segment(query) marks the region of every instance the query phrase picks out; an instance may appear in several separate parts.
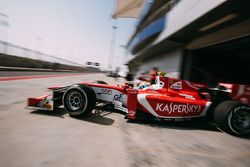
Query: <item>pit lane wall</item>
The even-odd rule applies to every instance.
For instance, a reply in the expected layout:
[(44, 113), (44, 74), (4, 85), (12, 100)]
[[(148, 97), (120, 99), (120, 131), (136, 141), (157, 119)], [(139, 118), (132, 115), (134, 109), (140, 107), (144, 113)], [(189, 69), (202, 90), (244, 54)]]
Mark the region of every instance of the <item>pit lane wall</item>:
[(101, 70), (98, 68), (94, 68), (85, 66), (85, 65), (61, 58), (58, 54), (57, 56), (45, 53), (28, 48), (18, 45), (1, 40), (0, 41), (0, 70), (8, 71), (10, 70), (35, 71), (39, 71), (43, 70), (47, 71), (56, 70), (66, 70), (95, 72), (99, 72)]
[(56, 71), (54, 70), (60, 71), (64, 71), (66, 70), (71, 71), (93, 71), (93, 70), (82, 67), (73, 66), (57, 63), (50, 62), (39, 60), (32, 59), (28, 58), (15, 56), (9, 55), (4, 54), (0, 53), (0, 71), (14, 71), (12, 70), (19, 71), (53, 71), (51, 70)]

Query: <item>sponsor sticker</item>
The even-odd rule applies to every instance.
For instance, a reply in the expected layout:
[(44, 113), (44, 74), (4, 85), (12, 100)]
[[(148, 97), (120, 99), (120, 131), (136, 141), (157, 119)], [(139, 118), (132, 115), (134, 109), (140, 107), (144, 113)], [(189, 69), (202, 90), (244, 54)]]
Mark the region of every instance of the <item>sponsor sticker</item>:
[(170, 88), (178, 90), (181, 90), (182, 88), (182, 81), (178, 81), (180, 82), (176, 82), (171, 85)]
[(114, 95), (114, 100), (121, 101), (123, 100), (123, 94), (118, 94)]
[(156, 111), (165, 112), (169, 113), (167, 114), (176, 113), (187, 113), (185, 114), (192, 113), (199, 113), (201, 110), (201, 105), (186, 104), (179, 104), (169, 103), (171, 104), (167, 103), (157, 103), (156, 106)]
[(112, 94), (112, 90), (107, 88), (102, 88), (101, 92), (102, 90), (102, 94), (111, 95)]

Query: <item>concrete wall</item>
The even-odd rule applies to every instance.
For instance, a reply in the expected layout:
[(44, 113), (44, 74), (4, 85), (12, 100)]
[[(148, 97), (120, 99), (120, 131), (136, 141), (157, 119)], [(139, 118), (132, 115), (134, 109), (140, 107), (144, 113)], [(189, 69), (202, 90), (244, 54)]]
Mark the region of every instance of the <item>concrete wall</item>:
[(149, 60), (141, 62), (141, 65), (138, 67), (136, 75), (137, 75), (143, 72), (149, 71), (154, 67), (158, 67), (159, 69), (159, 71), (168, 72), (166, 73), (175, 72), (180, 72), (180, 68), (182, 55), (182, 49), (177, 49), (165, 53), (156, 57), (152, 58)]
[(166, 27), (164, 30), (156, 40), (154, 43), (156, 44), (165, 39), (179, 30), (183, 28), (199, 18), (218, 6), (225, 2), (227, 0), (182, 0), (169, 12), (168, 12), (166, 17), (165, 26)]
[(0, 62), (1, 70), (5, 70), (4, 69), (8, 70), (8, 68), (2, 68), (2, 66), (5, 67), (16, 67), (29, 68), (46, 69), (61, 70), (65, 70), (82, 71), (96, 71), (95, 69), (85, 68), (86, 67), (73, 66), (57, 63), (48, 62), (40, 60), (36, 60), (28, 58), (21, 57), (9, 55), (4, 54), (0, 53)]

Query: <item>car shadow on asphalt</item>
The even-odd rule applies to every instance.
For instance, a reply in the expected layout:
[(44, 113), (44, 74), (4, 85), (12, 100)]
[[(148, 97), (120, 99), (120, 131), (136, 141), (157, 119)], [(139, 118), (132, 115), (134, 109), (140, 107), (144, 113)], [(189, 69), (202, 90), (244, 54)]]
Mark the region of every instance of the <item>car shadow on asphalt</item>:
[[(175, 129), (197, 130), (201, 130), (212, 131), (221, 133), (225, 133), (217, 128), (217, 126), (212, 123), (210, 123), (202, 119), (197, 119), (199, 120), (195, 120), (183, 122), (179, 122), (171, 124), (170, 125), (166, 124), (160, 125), (160, 127), (165, 127)], [(246, 139), (250, 139), (250, 135), (236, 136), (238, 135), (228, 134), (229, 135)]]
[(107, 117), (105, 117), (113, 112), (109, 112), (103, 111), (101, 113), (97, 113), (93, 112), (91, 113), (86, 117), (73, 117), (78, 120), (85, 121), (101, 125), (111, 125), (116, 121), (112, 119)]
[[(199, 130), (212, 131), (222, 133), (220, 130), (215, 127), (215, 125), (210, 124), (206, 121), (202, 119), (196, 119), (198, 120), (183, 121), (175, 122), (167, 121), (147, 120), (127, 120), (127, 123), (133, 123), (156, 128), (179, 129), (177, 130)], [(75, 117), (71, 117), (74, 119), (84, 121), (101, 125), (112, 125), (115, 121), (116, 120), (107, 117), (105, 117), (115, 112), (124, 115), (124, 113), (115, 110), (105, 111), (104, 110), (98, 111), (93, 110), (87, 117), (81, 117), (83, 118)], [(29, 112), (32, 114), (38, 114), (57, 117), (64, 118), (64, 116), (67, 112), (63, 109), (59, 109), (56, 111), (50, 111), (40, 110)], [(248, 139), (250, 139), (250, 135), (249, 135), (241, 137), (241, 138)]]
[(125, 114), (121, 112), (121, 111), (113, 109), (113, 107), (108, 104), (102, 106), (101, 107), (97, 107), (94, 109), (93, 110), (87, 117), (79, 118), (74, 118), (76, 119), (89, 122), (102, 125), (112, 125), (115, 121), (115, 120), (108, 117), (107, 116), (113, 113)]
[(126, 122), (131, 123), (136, 123), (147, 126), (159, 128), (177, 129), (180, 130), (200, 130), (215, 131), (219, 131), (215, 126), (209, 125), (209, 123), (207, 121), (203, 120), (198, 120), (180, 121), (175, 122), (173, 121), (166, 121), (160, 120), (162, 121), (153, 120), (149, 120), (135, 121), (131, 121), (129, 120)]
[[(165, 121), (148, 120), (136, 121), (132, 120), (127, 120), (128, 123), (134, 123), (142, 125), (147, 126), (158, 128), (176, 129), (179, 130), (198, 130), (211, 131), (219, 133), (223, 133), (223, 132), (219, 130), (216, 126), (211, 123), (209, 123), (205, 120), (201, 119), (186, 121), (175, 122)], [(244, 139), (250, 140), (250, 135), (245, 135), (241, 136), (231, 135), (232, 136), (238, 137)]]
[[(83, 117), (71, 117), (74, 119), (78, 120), (85, 121), (102, 125), (112, 125), (114, 122), (114, 120), (110, 118), (106, 117), (108, 115), (112, 113), (112, 111), (106, 111), (96, 112), (94, 109), (93, 112), (88, 115), (89, 116)], [(64, 118), (64, 115), (68, 113), (63, 109), (59, 109), (55, 111), (39, 110), (32, 111), (29, 113), (33, 114), (37, 114), (51, 116), (55, 117)]]
[(64, 116), (66, 113), (67, 112), (63, 109), (58, 109), (55, 111), (41, 110), (37, 110), (29, 112), (32, 114), (37, 114), (51, 116), (62, 118), (64, 118)]

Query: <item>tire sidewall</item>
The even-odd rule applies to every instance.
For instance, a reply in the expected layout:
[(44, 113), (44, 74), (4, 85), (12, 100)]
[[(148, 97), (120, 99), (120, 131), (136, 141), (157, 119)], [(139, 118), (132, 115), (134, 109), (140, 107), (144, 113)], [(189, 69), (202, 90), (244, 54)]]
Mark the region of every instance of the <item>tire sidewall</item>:
[(237, 129), (234, 124), (233, 121), (234, 114), (243, 110), (243, 109), (247, 111), (247, 113), (250, 113), (250, 107), (237, 101), (229, 100), (225, 101), (223, 101), (216, 106), (213, 113), (213, 119), (214, 121), (217, 125), (219, 129), (233, 135), (242, 136), (247, 135), (250, 133), (250, 129), (249, 131), (247, 127), (244, 131), (244, 129)]
[[(73, 85), (75, 86), (72, 86), (64, 93), (63, 98), (63, 105), (66, 111), (72, 116), (77, 116), (84, 115), (84, 112), (85, 114), (88, 107), (89, 103), (89, 99), (87, 95), (86, 91), (85, 91), (77, 85)], [(80, 109), (74, 111), (69, 108), (71, 107), (69, 107), (67, 102), (69, 94), (73, 91), (77, 91), (82, 97), (83, 100), (84, 98), (84, 103), (86, 104), (82, 104), (82, 107), (81, 105)]]
[(238, 103), (240, 104), (234, 106), (231, 110), (228, 116), (228, 121), (227, 119), (228, 126), (232, 132), (238, 135), (244, 135), (250, 133), (250, 129), (242, 131), (239, 131), (239, 129), (237, 129), (233, 123), (232, 119), (233, 119), (234, 114), (238, 112), (241, 112), (242, 110), (247, 112), (250, 113), (250, 107), (246, 105), (242, 104)]

